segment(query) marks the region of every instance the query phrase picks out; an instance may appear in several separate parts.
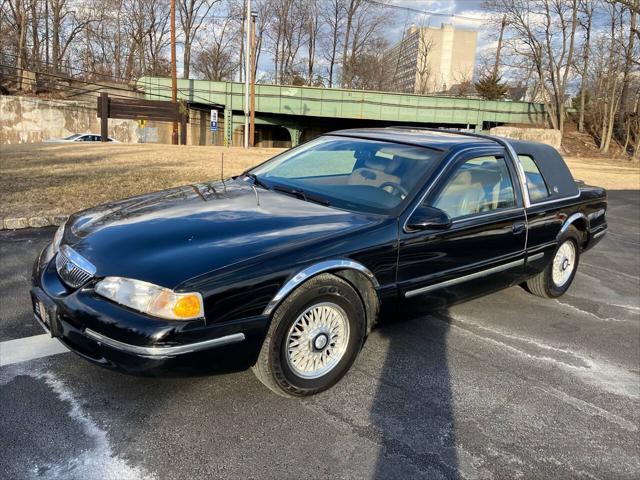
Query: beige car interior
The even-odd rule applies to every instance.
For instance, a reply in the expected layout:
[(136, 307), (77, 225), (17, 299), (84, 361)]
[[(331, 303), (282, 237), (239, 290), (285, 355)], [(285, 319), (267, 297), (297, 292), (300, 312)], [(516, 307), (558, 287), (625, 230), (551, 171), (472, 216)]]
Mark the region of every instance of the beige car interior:
[(452, 218), (456, 218), (485, 212), (501, 208), (511, 207), (515, 205), (515, 200), (512, 185), (505, 165), (499, 165), (495, 158), (478, 165), (464, 164), (446, 185), (433, 203), (433, 206), (443, 210)]
[(348, 185), (364, 185), (376, 187), (381, 187), (386, 184), (401, 185), (402, 179), (395, 173), (403, 161), (396, 156), (391, 159), (371, 155), (362, 162), (363, 166), (354, 170), (350, 175), (348, 181)]

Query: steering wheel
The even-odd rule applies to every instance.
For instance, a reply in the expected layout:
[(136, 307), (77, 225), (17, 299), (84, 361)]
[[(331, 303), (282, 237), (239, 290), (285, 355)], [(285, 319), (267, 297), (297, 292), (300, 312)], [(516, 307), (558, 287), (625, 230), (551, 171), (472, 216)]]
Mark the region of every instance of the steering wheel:
[(398, 196), (402, 199), (406, 198), (408, 194), (407, 190), (403, 187), (397, 183), (388, 181), (380, 185), (379, 188), (393, 195)]

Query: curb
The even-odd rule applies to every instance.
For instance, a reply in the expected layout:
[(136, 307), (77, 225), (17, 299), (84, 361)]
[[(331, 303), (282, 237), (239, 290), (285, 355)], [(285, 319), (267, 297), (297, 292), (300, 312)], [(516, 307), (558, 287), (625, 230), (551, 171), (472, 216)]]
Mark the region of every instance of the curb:
[(59, 226), (66, 222), (69, 217), (68, 215), (52, 215), (48, 216), (18, 217), (7, 217), (3, 219), (0, 219), (0, 230), (13, 230), (29, 228), (37, 228), (49, 226)]

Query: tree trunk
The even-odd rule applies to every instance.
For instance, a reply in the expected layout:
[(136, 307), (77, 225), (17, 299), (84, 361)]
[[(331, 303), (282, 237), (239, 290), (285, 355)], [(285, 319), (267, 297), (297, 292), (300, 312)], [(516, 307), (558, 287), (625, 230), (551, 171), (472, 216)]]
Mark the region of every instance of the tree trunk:
[(347, 55), (353, 20), (353, 16), (358, 5), (358, 0), (351, 0), (347, 13), (347, 21), (345, 31), (342, 59), (342, 85), (345, 89), (348, 85), (348, 75), (349, 67), (347, 59)]
[(38, 21), (37, 2), (32, 1), (31, 6), (31, 18), (32, 40), (32, 44), (31, 59), (32, 66), (35, 70), (39, 70), (41, 58), (40, 57), (40, 37), (38, 33), (39, 30), (38, 25)]
[[(497, 46), (496, 51), (496, 56), (494, 65), (493, 70), (493, 76), (496, 77), (498, 76), (499, 67), (500, 63), (500, 58), (503, 41), (503, 36), (506, 25), (506, 21), (507, 19), (506, 15), (503, 15), (501, 23), (501, 27)], [(421, 36), (422, 38), (422, 33)]]
[(626, 47), (623, 80), (622, 88), (620, 97), (621, 101), (621, 111), (623, 114), (627, 112), (627, 100), (629, 89), (631, 67), (634, 59), (635, 33), (637, 22), (637, 13), (631, 8), (629, 9), (630, 19), (630, 26), (628, 43)]
[(608, 115), (608, 120), (606, 124), (605, 135), (602, 144), (601, 152), (606, 154), (609, 150), (614, 128), (615, 124), (616, 112), (618, 104), (620, 98), (619, 95), (616, 99), (617, 91), (618, 80), (616, 77), (614, 80), (613, 87), (611, 93), (611, 98)]
[(17, 66), (18, 82), (18, 89), (22, 91), (23, 85), (23, 70), (26, 65), (26, 56), (25, 47), (26, 41), (27, 21), (26, 12), (24, 8), (24, 4), (21, 2), (16, 4), (16, 12), (19, 12), (19, 24), (18, 47), (18, 56), (16, 66)]
[(244, 31), (246, 18), (245, 20), (244, 14), (241, 21), (239, 38), (240, 40), (240, 46), (239, 59), (240, 65), (238, 70), (239, 74), (238, 80), (241, 84), (243, 81), (244, 57), (244, 48), (245, 38)]
[(191, 42), (187, 40), (188, 35), (185, 31), (185, 38), (183, 52), (183, 79), (189, 79), (190, 69), (191, 47)]
[(588, 73), (590, 50), (590, 42), (593, 12), (593, 8), (590, 4), (585, 7), (591, 10), (587, 10), (587, 23), (585, 26), (585, 39), (583, 59), (583, 66), (581, 74), (581, 82), (580, 101), (579, 112), (578, 131), (582, 133), (584, 130), (585, 110), (586, 102), (586, 82)]
[(52, 3), (52, 14), (53, 16), (51, 29), (52, 33), (52, 65), (54, 73), (59, 73), (61, 65), (60, 48), (61, 10), (61, 6), (59, 2)]
[(49, 35), (49, 0), (45, 0), (45, 58), (46, 70), (50, 69), (49, 68)]

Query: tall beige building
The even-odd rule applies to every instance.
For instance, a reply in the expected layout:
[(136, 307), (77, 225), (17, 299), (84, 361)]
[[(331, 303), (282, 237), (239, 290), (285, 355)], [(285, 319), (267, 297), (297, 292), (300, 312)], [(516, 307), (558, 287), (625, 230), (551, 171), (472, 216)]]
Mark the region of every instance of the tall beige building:
[(390, 48), (385, 56), (388, 60), (388, 66), (393, 77), (393, 83), (398, 91), (424, 94), (429, 93), (446, 91), (455, 85), (472, 79), (474, 70), (477, 39), (477, 32), (470, 30), (455, 29), (451, 24), (442, 24), (441, 28), (423, 27), (411, 27), (406, 33), (402, 41)]

